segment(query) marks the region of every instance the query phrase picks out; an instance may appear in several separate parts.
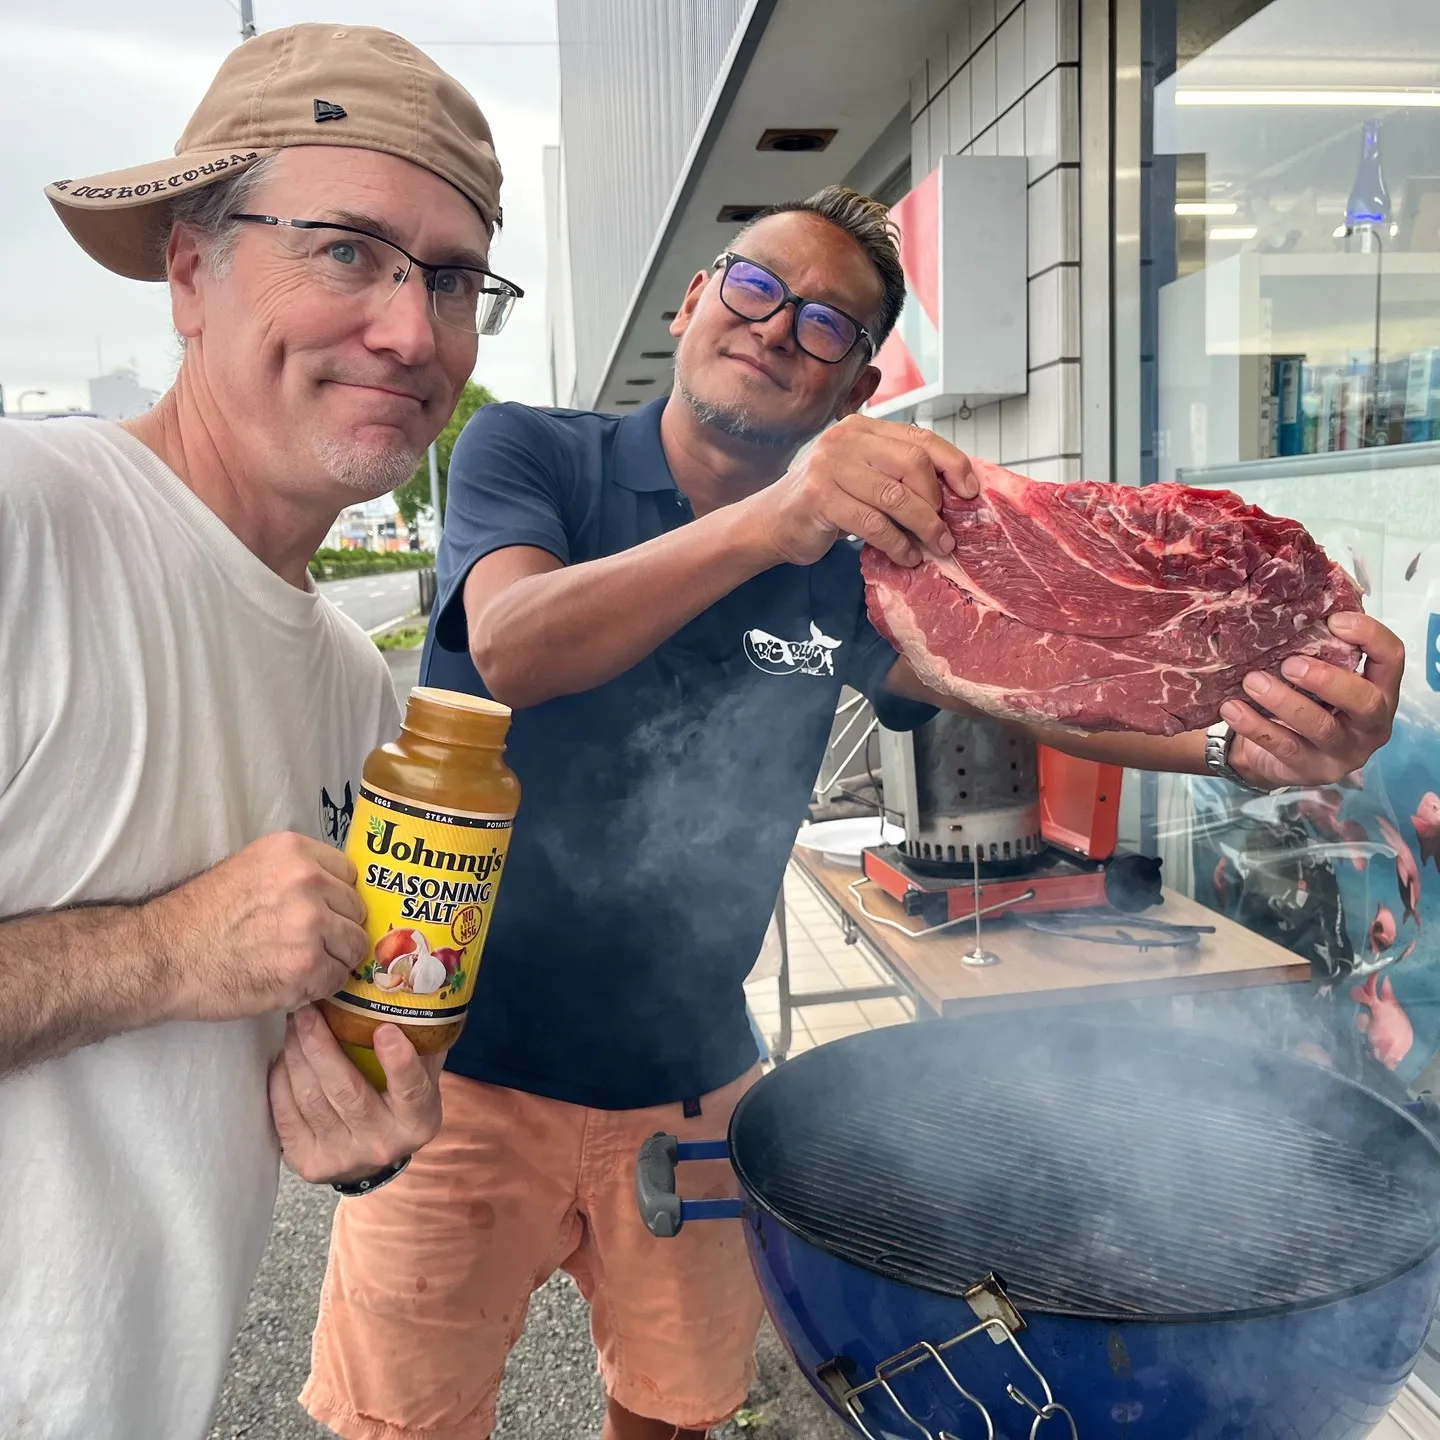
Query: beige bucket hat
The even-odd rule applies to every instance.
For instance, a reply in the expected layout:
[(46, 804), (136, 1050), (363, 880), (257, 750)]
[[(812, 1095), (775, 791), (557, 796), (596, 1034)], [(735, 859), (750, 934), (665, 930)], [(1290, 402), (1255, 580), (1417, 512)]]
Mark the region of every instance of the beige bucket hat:
[(264, 34), (243, 43), (227, 57), (176, 146), (174, 158), (84, 179), (55, 181), (45, 192), (74, 240), (99, 263), (124, 277), (162, 280), (171, 201), (241, 172), (284, 147), (327, 144), (379, 151), (411, 161), (442, 177), (470, 199), (492, 231), (499, 217), (501, 175), (488, 123), (471, 95), (418, 48), (390, 32), (370, 27), (306, 24)]

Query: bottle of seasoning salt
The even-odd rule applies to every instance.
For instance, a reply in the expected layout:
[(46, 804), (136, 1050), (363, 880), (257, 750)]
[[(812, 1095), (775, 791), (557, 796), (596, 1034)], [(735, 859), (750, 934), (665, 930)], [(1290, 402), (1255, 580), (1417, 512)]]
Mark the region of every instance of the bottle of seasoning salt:
[(510, 723), (509, 708), (485, 699), (432, 688), (412, 690), (399, 738), (368, 755), (345, 849), (358, 871), (358, 889), (368, 909), (369, 954), (339, 993), (321, 1003), (331, 1028), (354, 1063), (380, 1090), (386, 1081), (373, 1048), (373, 1032), (381, 1023), (397, 1023), (423, 1056), (448, 1050), (462, 1030), (499, 885), (520, 792), (519, 780), (504, 762), (504, 739)]

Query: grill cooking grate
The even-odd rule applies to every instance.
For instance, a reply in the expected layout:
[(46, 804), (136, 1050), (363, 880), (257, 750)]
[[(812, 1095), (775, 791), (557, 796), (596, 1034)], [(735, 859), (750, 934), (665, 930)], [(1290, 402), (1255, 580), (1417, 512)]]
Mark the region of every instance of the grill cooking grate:
[(902, 1282), (955, 1294), (994, 1269), (1019, 1307), (1090, 1317), (1198, 1318), (1333, 1300), (1405, 1269), (1437, 1244), (1437, 1154), (1409, 1123), (1369, 1095), (1313, 1067), (1228, 1046), (1197, 1058), (1197, 1037), (1068, 1025), (1041, 1043), (993, 1022), (900, 1027), (830, 1046), (783, 1067), (743, 1104), (731, 1135), (735, 1162), (751, 1192), (794, 1230), (838, 1256)]

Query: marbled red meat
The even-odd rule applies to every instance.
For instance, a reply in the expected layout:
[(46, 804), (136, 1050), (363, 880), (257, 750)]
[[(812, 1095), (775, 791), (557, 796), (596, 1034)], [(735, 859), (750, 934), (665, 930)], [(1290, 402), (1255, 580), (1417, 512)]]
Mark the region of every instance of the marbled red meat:
[(1271, 516), (1230, 493), (1164, 483), (1142, 488), (1091, 482), (1048, 484), (975, 460), (982, 492), (969, 502), (946, 490), (941, 510), (958, 544), (950, 557), (907, 570), (869, 546), (862, 557), (870, 617), (929, 685), (1002, 717), (1085, 730), (1125, 729), (1169, 735), (1210, 725), (1252, 669), (1277, 673), (1285, 657), (1304, 653), (1353, 670), (1360, 652), (1330, 634), (1325, 617), (1362, 608), (1358, 587), (1296, 521)]

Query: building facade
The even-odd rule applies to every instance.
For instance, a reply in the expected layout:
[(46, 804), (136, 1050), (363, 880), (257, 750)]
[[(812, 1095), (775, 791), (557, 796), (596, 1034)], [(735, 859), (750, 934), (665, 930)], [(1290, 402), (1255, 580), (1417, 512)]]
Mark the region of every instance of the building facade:
[(586, 239), (569, 253), (574, 387), (557, 402), (592, 403), (621, 323), (646, 264), (667, 205), (684, 168), (714, 86), (726, 63), (745, 0), (556, 0), (560, 62), (562, 154), (556, 208), (563, 202), (565, 229)]
[(88, 383), (90, 410), (102, 418), (116, 420), (132, 418), (150, 409), (159, 398), (159, 394), (140, 383), (136, 372), (128, 369), (116, 369), (104, 375), (91, 379)]

